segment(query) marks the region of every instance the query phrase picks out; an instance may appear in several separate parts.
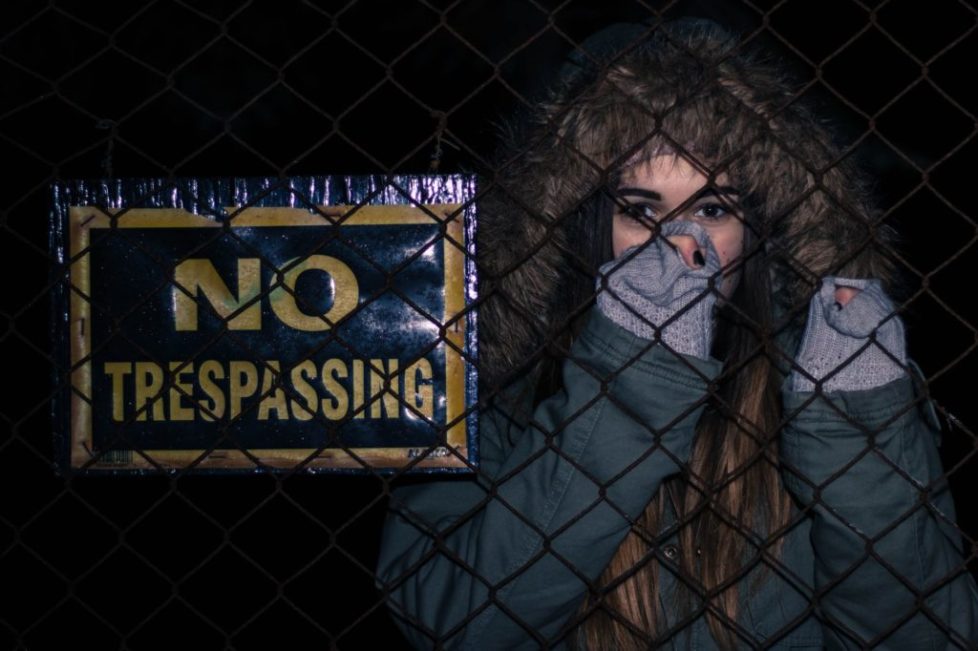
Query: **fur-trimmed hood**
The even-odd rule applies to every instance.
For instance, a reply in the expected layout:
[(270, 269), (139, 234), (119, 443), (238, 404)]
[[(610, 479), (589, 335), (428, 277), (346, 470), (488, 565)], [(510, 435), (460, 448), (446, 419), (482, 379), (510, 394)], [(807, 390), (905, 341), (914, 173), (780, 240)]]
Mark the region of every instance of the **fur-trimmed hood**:
[(547, 347), (566, 338), (577, 316), (586, 310), (590, 297), (572, 288), (588, 287), (596, 272), (595, 259), (585, 250), (600, 244), (588, 241), (603, 200), (624, 167), (666, 150), (684, 157), (709, 175), (725, 174), (740, 192), (753, 236), (769, 257), (776, 310), (782, 330), (797, 321), (821, 277), (830, 274), (891, 280), (892, 266), (885, 254), (893, 235), (881, 224), (860, 173), (840, 151), (826, 127), (799, 101), (794, 86), (777, 64), (744, 46), (739, 39), (709, 21), (685, 20), (657, 25), (619, 25), (593, 35), (569, 60), (549, 96), (508, 138), (480, 208), (479, 260), (484, 300), (480, 317), (480, 367), (483, 378), (493, 384), (516, 372), (526, 372)]

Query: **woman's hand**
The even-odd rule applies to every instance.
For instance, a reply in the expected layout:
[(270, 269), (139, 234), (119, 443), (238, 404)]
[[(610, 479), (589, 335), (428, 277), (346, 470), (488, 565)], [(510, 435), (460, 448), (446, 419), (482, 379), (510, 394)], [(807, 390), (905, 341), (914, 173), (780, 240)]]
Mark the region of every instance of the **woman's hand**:
[(904, 324), (895, 313), (895, 307), (883, 290), (880, 281), (873, 279), (849, 279), (826, 276), (819, 292), (812, 297), (806, 329), (791, 377), (791, 388), (795, 391), (814, 391), (818, 381), (823, 392), (863, 390), (880, 386), (905, 375), (906, 357)]
[(720, 280), (720, 261), (707, 233), (700, 225), (687, 221), (672, 221), (661, 225), (659, 236), (645, 244), (627, 249), (618, 258), (603, 265), (596, 281), (597, 305), (604, 315), (637, 336), (662, 342), (674, 351), (704, 359), (708, 359), (712, 340), (713, 310), (719, 292), (713, 285)]

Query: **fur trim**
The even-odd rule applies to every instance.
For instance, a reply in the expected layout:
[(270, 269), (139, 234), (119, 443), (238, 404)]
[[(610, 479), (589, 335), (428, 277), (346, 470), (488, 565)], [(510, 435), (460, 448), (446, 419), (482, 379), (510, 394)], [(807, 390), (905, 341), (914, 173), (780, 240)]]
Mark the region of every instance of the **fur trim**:
[(689, 160), (709, 176), (725, 173), (741, 193), (749, 224), (769, 255), (776, 307), (786, 320), (804, 310), (821, 277), (831, 274), (892, 280), (892, 266), (883, 252), (893, 239), (891, 231), (879, 223), (865, 183), (850, 160), (842, 158), (827, 128), (799, 102), (783, 72), (757, 54), (744, 51), (737, 39), (710, 22), (662, 23), (654, 29), (630, 25), (629, 34), (640, 33), (640, 42), (617, 42), (615, 51), (583, 52), (592, 65), (566, 71), (548, 99), (539, 106), (523, 130), (511, 134), (481, 207), (479, 245), (484, 299), (479, 363), (485, 380), (496, 382), (533, 362), (552, 339), (566, 333), (573, 316), (585, 307), (569, 288), (596, 271), (596, 261), (581, 252), (581, 219), (597, 219), (594, 208), (624, 168), (666, 150)]

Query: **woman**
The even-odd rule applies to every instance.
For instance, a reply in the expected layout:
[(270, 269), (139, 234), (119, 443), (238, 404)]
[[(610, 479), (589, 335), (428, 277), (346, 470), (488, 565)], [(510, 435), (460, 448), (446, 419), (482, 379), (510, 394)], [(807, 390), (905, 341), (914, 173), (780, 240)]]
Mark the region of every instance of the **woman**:
[(937, 424), (907, 365), (903, 327), (888, 293), (892, 272), (886, 256), (892, 235), (879, 223), (857, 172), (839, 156), (821, 125), (795, 102), (781, 74), (710, 22), (686, 21), (656, 27), (617, 26), (590, 38), (526, 133), (518, 135), (481, 210), (480, 255), (485, 302), (481, 309), (481, 463), (475, 478), (423, 480), (395, 491), (380, 560), (379, 579), (406, 634), (418, 647), (623, 649), (670, 645), (679, 648), (967, 648), (978, 636), (978, 594), (963, 564), (953, 510), (936, 451)]

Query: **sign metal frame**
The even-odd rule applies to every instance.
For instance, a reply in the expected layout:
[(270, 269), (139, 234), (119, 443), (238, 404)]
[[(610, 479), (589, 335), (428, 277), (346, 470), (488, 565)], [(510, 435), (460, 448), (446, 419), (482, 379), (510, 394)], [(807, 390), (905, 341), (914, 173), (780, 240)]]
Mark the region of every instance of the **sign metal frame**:
[[(256, 179), (218, 182), (202, 189), (200, 181), (124, 181), (55, 185), (51, 245), (59, 264), (52, 273), (57, 277), (53, 329), (56, 347), (68, 356), (68, 373), (56, 373), (56, 383), (61, 386), (52, 405), (61, 470), (72, 472), (234, 471), (393, 471), (404, 468), (438, 472), (468, 471), (477, 462), (476, 375), (476, 315), (470, 307), (477, 294), (474, 264), (474, 180), (470, 177), (337, 177), (290, 179), (276, 190), (272, 179)], [(211, 445), (188, 449), (138, 448), (96, 449), (92, 410), (106, 401), (93, 393), (92, 305), (94, 301), (90, 252), (93, 239), (114, 229), (246, 229), (322, 227), (326, 222), (341, 226), (383, 226), (437, 223), (442, 232), (444, 307), (439, 338), (444, 344), (444, 419), (441, 444), (404, 447), (275, 447), (221, 448)], [(319, 195), (297, 202), (295, 188), (320, 188)], [(315, 201), (332, 197), (346, 200), (331, 205)], [(142, 194), (141, 202), (119, 198), (125, 195)], [(169, 382), (158, 396), (175, 388)], [(262, 198), (246, 200), (260, 191)], [(367, 400), (381, 400), (376, 394)]]

